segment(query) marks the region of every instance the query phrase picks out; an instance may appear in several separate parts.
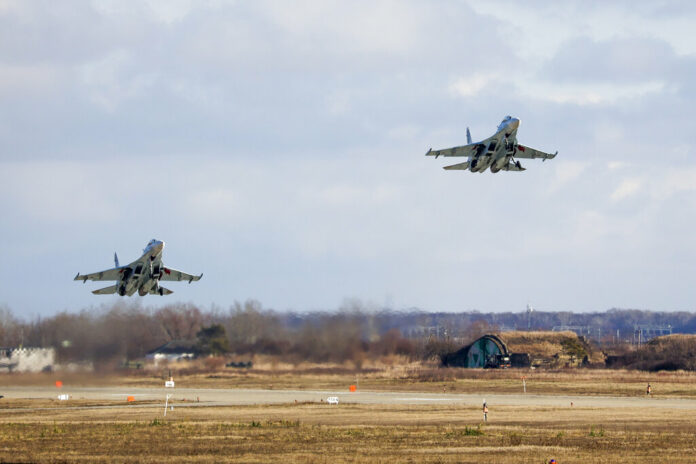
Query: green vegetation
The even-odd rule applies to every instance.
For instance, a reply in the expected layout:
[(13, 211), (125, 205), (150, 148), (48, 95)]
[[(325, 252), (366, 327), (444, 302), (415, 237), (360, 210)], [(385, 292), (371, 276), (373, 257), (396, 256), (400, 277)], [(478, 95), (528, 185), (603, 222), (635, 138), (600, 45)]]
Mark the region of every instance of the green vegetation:
[(600, 428), (596, 430), (594, 425), (593, 424), (590, 428), (589, 436), (592, 437), (604, 437), (604, 428), (602, 427), (598, 427)]
[(204, 355), (222, 355), (229, 352), (229, 345), (225, 329), (221, 324), (215, 324), (202, 328), (196, 335), (198, 340), (197, 349), (197, 353)]
[(463, 435), (466, 436), (480, 436), (484, 434), (479, 425), (475, 428), (466, 426), (464, 429), (464, 431)]
[(561, 345), (565, 353), (569, 355), (574, 356), (578, 359), (581, 360), (588, 356), (588, 354), (584, 346), (580, 343), (579, 339), (575, 338), (566, 338), (561, 341)]

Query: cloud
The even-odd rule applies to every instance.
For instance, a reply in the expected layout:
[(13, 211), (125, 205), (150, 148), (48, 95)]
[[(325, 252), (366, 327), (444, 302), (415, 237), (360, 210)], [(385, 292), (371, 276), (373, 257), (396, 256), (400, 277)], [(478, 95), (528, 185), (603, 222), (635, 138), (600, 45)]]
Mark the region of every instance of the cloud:
[[(49, 228), (51, 224), (77, 224), (92, 222), (103, 224), (110, 223), (119, 216), (120, 204), (113, 194), (118, 185), (114, 182), (104, 183), (103, 169), (107, 167), (100, 164), (87, 165), (75, 162), (14, 162), (0, 164), (0, 196), (4, 211), (10, 212), (16, 219), (26, 220)], [(116, 172), (116, 166), (109, 166), (112, 172)]]
[(66, 71), (67, 70), (44, 65), (4, 65), (0, 64), (0, 98), (6, 98), (18, 94), (33, 98), (44, 98), (48, 96), (63, 84), (63, 80), (68, 78)]
[(634, 195), (640, 190), (643, 183), (640, 179), (631, 178), (633, 179), (626, 179), (622, 180), (618, 187), (613, 192), (610, 197), (612, 201), (619, 201), (625, 199)]
[(688, 2), (667, 3), (644, 1), (597, 2), (573, 1), (563, 3), (543, 2), (522, 3), (509, 0), (492, 0), (485, 2), (472, 2), (471, 6), (476, 12), (490, 16), (506, 23), (509, 27), (500, 29), (502, 33), (519, 48), (519, 53), (527, 59), (543, 59), (553, 55), (564, 41), (582, 36), (588, 36), (598, 40), (653, 37), (670, 44), (678, 54), (685, 56), (696, 52), (696, 44), (693, 42), (690, 27), (696, 17), (696, 9)]
[(620, 84), (643, 84), (661, 80), (677, 71), (680, 59), (676, 57), (672, 47), (666, 43), (658, 40), (646, 38), (633, 38), (615, 39), (599, 42), (584, 37), (569, 40), (561, 46), (552, 59), (547, 62), (542, 71), (542, 75), (564, 82), (587, 82)]
[(618, 170), (626, 168), (629, 164), (629, 163), (622, 161), (611, 161), (607, 163), (607, 169), (612, 170)]
[[(6, 2), (0, 10), (0, 100), (10, 110), (0, 114), (0, 202), (4, 240), (0, 249), (7, 265), (0, 278), (9, 285), (3, 296), (12, 307), (44, 311), (88, 305), (95, 301), (85, 289), (66, 286), (63, 276), (109, 263), (112, 249), (137, 253), (152, 235), (168, 241), (167, 258), (172, 265), (207, 274), (204, 282), (174, 296), (205, 304), (255, 296), (275, 308), (333, 307), (347, 295), (381, 301), (387, 292), (403, 302), (433, 309), (451, 308), (509, 309), (518, 307), (519, 293), (541, 294), (559, 308), (580, 307), (599, 309), (639, 298), (648, 304), (683, 306), (689, 302), (680, 289), (688, 277), (696, 252), (689, 235), (696, 222), (690, 210), (696, 207), (694, 145), (689, 136), (695, 97), (694, 28), (678, 27), (693, 21), (694, 9), (686, 4), (612, 3), (439, 2), (426, 5), (415, 1), (341, 2), (111, 2), (81, 3)], [(525, 173), (473, 174), (442, 171), (448, 160), (425, 158), (425, 150), (464, 144), (466, 126), (479, 138), (489, 136), (505, 113), (521, 117), (520, 142), (560, 156), (545, 163), (529, 159)], [(19, 276), (37, 274), (47, 295), (33, 293)], [(647, 262), (655, 268), (656, 281), (638, 270)]]
[(462, 97), (470, 97), (476, 95), (492, 83), (500, 79), (496, 74), (484, 74), (476, 73), (474, 74), (458, 78), (449, 85), (449, 91), (456, 95)]
[(603, 84), (583, 84), (569, 85), (536, 81), (540, 83), (531, 83), (523, 87), (522, 91), (526, 93), (532, 98), (539, 100), (562, 104), (566, 103), (583, 106), (588, 105), (615, 105), (627, 100), (639, 99), (647, 95), (662, 93), (665, 87), (664, 83), (658, 82), (648, 82), (643, 84), (631, 85)]
[(126, 50), (117, 50), (98, 60), (81, 65), (79, 72), (82, 82), (89, 90), (91, 101), (108, 112), (113, 112), (122, 101), (139, 97), (149, 90), (156, 82), (156, 75), (150, 73), (131, 75), (125, 73), (126, 68), (133, 66), (133, 59)]
[(555, 179), (550, 185), (549, 190), (553, 192), (565, 186), (583, 175), (590, 165), (586, 162), (557, 160), (554, 164)]

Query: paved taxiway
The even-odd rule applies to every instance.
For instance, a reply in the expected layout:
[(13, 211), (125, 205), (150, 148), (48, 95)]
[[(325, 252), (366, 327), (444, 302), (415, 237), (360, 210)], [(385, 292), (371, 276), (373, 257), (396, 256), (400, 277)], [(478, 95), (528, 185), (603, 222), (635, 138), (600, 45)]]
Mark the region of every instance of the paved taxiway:
[(276, 404), (300, 402), (318, 402), (330, 396), (338, 396), (341, 403), (376, 404), (384, 405), (395, 404), (411, 405), (422, 404), (449, 404), (463, 406), (480, 406), (484, 398), (489, 405), (560, 407), (569, 407), (571, 402), (577, 407), (593, 407), (666, 408), (686, 410), (696, 410), (696, 399), (686, 398), (623, 397), (566, 395), (504, 394), (477, 394), (393, 392), (383, 392), (361, 391), (356, 392), (340, 391), (237, 389), (110, 387), (64, 387), (60, 389), (53, 387), (2, 387), (0, 393), (7, 399), (55, 399), (58, 394), (68, 394), (74, 400), (87, 400), (113, 402), (125, 402), (127, 397), (131, 396), (140, 401), (156, 401), (163, 400), (167, 394), (172, 394), (171, 401), (186, 401), (178, 406), (225, 406), (263, 404)]

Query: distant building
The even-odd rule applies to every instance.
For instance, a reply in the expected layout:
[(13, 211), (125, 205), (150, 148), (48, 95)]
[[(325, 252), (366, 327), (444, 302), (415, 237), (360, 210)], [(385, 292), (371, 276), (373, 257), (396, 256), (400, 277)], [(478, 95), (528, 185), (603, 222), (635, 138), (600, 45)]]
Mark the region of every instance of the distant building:
[(603, 355), (595, 351), (587, 341), (573, 332), (562, 332), (542, 331), (538, 332), (514, 331), (497, 334), (488, 334), (481, 337), (470, 344), (453, 353), (446, 354), (442, 359), (443, 365), (454, 367), (485, 368), (518, 367), (575, 367), (591, 363), (604, 363)]
[(55, 350), (52, 348), (0, 348), (0, 372), (36, 372), (49, 371), (53, 370), (55, 362)]
[(180, 340), (173, 340), (153, 350), (146, 354), (146, 359), (151, 360), (156, 364), (163, 361), (170, 362), (175, 362), (192, 359), (196, 356), (195, 342)]

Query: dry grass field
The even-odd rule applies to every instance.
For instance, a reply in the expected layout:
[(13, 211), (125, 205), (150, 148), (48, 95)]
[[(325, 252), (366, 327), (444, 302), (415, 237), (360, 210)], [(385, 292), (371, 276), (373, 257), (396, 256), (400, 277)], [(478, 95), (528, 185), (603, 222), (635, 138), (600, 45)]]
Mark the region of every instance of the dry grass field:
[[(696, 443), (696, 420), (690, 415), (678, 415), (662, 410), (637, 411), (604, 409), (561, 408), (535, 409), (509, 407), (491, 408), (489, 424), (482, 424), (479, 408), (456, 408), (440, 406), (388, 406), (305, 404), (238, 407), (177, 407), (163, 418), (161, 405), (135, 405), (129, 408), (80, 410), (64, 408), (36, 411), (12, 411), (4, 408), (0, 416), (0, 460), (5, 462), (179, 462), (446, 462), (543, 463), (554, 457), (559, 463), (672, 462), (692, 462)], [(52, 401), (31, 406), (56, 406)]]
[[(692, 412), (657, 408), (636, 409), (623, 407), (611, 408), (491, 406), (488, 424), (483, 424), (479, 407), (436, 404), (418, 405), (387, 405), (302, 403), (294, 404), (210, 407), (184, 407), (180, 403), (164, 417), (161, 404), (137, 402), (124, 406), (123, 402), (4, 399), (0, 400), (0, 462), (180, 462), (201, 463), (224, 462), (437, 462), (546, 463), (553, 457), (560, 463), (616, 463), (693, 462), (696, 454), (696, 418)], [(623, 371), (585, 370), (551, 372), (471, 371), (408, 366), (357, 373), (361, 389), (436, 392), (509, 392), (520, 393), (520, 374), (528, 375), (528, 387), (538, 393), (634, 396), (643, 395), (646, 383), (651, 381), (656, 397), (696, 397), (696, 375), (684, 373), (654, 374)], [(355, 371), (313, 366), (303, 370), (286, 369), (221, 372), (177, 377), (178, 385), (218, 388), (251, 387), (296, 388), (343, 388), (355, 381)], [(158, 376), (59, 376), (66, 382), (93, 384), (162, 385)], [(0, 376), (0, 386), (53, 383), (56, 374)]]
[[(189, 388), (241, 388), (315, 390), (346, 390), (350, 384), (357, 384), (362, 390), (467, 393), (477, 393), (483, 391), (494, 393), (522, 393), (522, 377), (526, 378), (527, 392), (542, 394), (633, 396), (643, 396), (648, 382), (652, 384), (654, 395), (661, 397), (696, 397), (696, 373), (681, 371), (665, 372), (651, 372), (605, 369), (566, 369), (550, 370), (512, 369), (502, 370), (488, 369), (440, 368), (434, 363), (404, 362), (387, 365), (377, 363), (359, 371), (348, 365), (324, 364), (305, 364), (295, 365), (278, 363), (256, 364), (253, 369), (236, 369), (224, 368), (206, 372), (188, 368), (173, 372), (178, 386)], [(79, 373), (0, 375), (0, 389), (4, 386), (22, 386), (50, 385), (61, 379), (66, 385), (95, 386), (113, 385), (151, 387), (162, 386), (169, 372), (167, 367), (154, 370), (141, 370), (123, 374)]]

